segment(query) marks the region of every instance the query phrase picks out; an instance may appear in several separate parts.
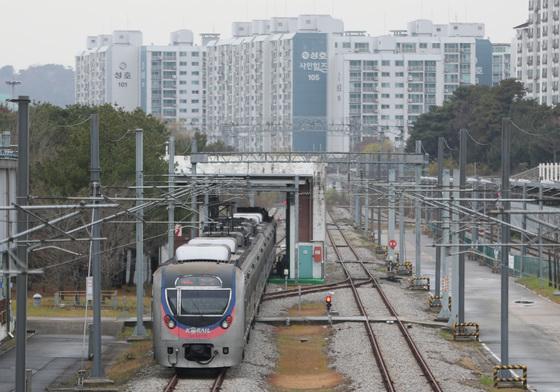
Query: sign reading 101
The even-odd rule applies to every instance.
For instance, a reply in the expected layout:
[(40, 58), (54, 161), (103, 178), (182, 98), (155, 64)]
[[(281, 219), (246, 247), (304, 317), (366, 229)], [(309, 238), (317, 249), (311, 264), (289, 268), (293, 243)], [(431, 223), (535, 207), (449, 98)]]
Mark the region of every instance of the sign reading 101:
[(128, 86), (128, 82), (131, 78), (131, 72), (126, 70), (127, 68), (127, 63), (122, 61), (119, 65), (119, 70), (114, 73), (114, 77), (117, 81), (117, 83), (118, 87), (123, 88), (127, 88)]

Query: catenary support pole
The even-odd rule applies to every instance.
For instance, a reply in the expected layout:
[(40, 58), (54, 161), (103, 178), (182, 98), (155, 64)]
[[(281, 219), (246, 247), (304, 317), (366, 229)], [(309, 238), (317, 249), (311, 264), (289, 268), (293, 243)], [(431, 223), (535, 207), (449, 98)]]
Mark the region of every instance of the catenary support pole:
[[(195, 185), (196, 178), (193, 178), (193, 186), (191, 192), (191, 215), (190, 219), (191, 225), (191, 238), (197, 237), (197, 220), (198, 222), (197, 214), (197, 197), (196, 193), (197, 191)], [(197, 141), (194, 136), (192, 139), (191, 152), (191, 160), (192, 174), (195, 175), (197, 174), (197, 164), (195, 154), (198, 154)]]
[[(458, 266), (458, 323), (465, 323), (465, 253), (461, 251), (458, 258), (459, 265)], [(461, 193), (460, 192), (461, 201), (458, 203), (462, 206), (465, 206), (464, 196), (463, 192), (466, 185), (466, 175), (467, 153), (467, 129), (460, 129), (460, 136), (459, 167), (460, 174), (459, 185)], [(459, 236), (459, 241), (461, 244), (465, 244), (465, 231), (461, 229)], [(460, 223), (463, 223), (465, 219), (463, 214), (459, 214)]]
[[(405, 207), (404, 202), (405, 204), (404, 190), (400, 192), (399, 203), (399, 264), (403, 266), (406, 261), (406, 246), (405, 242), (406, 240)], [(400, 163), (399, 166), (399, 181), (404, 181), (404, 164)]]
[[(168, 259), (174, 258), (174, 249), (175, 227), (174, 221), (175, 221), (174, 214), (175, 216), (175, 205), (173, 197), (170, 196), (168, 206)], [(170, 135), (168, 146), (168, 155), (169, 159), (168, 164), (168, 184), (169, 186), (168, 191), (171, 196), (174, 192), (175, 162), (175, 137)]]
[(144, 303), (144, 288), (145, 276), (143, 232), (143, 210), (142, 206), (143, 190), (143, 129), (136, 129), (136, 199), (137, 197), (136, 206), (139, 207), (137, 211), (136, 232), (136, 262), (135, 266), (136, 286), (136, 323), (134, 333), (134, 337), (146, 337), (146, 331), (143, 323)]
[[(501, 365), (509, 364), (509, 246), (502, 245), (501, 254)], [(502, 123), (502, 168), (501, 197), (507, 200), (510, 196), (510, 175), (511, 123), (510, 118), (505, 118)], [(502, 215), (501, 240), (502, 244), (506, 244), (510, 243), (510, 214), (507, 212), (510, 208), (510, 201), (503, 201), (502, 204), (503, 211)]]
[[(539, 268), (539, 272), (540, 287), (544, 289), (544, 270), (543, 261), (542, 230), (542, 226), (539, 222), (537, 234), (538, 238), (538, 250)], [(543, 189), (542, 180), (539, 180), (539, 190), (538, 194), (539, 200), (539, 211), (543, 211)], [(538, 215), (538, 219), (540, 220), (542, 219), (542, 215)]]
[[(24, 392), (26, 389), (26, 352), (27, 316), (27, 269), (28, 265), (27, 244), (25, 241), (29, 236), (25, 236), (22, 240), (17, 242), (17, 256), (22, 264), (19, 266), (19, 273), (16, 277), (16, 286), (17, 288), (16, 297), (17, 304), (16, 315), (16, 392)], [(29, 184), (29, 97), (25, 96), (20, 96), (15, 101), (18, 105), (17, 123), (18, 133), (18, 156), (16, 186), (16, 201), (18, 205), (23, 206), (28, 205)], [(17, 214), (17, 232), (25, 232), (29, 226), (28, 217), (24, 210), (18, 209)]]
[[(104, 376), (104, 370), (102, 365), (101, 350), (102, 346), (101, 303), (101, 282), (102, 284), (101, 269), (100, 240), (93, 240), (91, 244), (92, 275), (93, 279), (93, 332), (93, 362), (91, 376), (94, 378), (100, 378)], [(94, 205), (99, 203), (97, 199), (101, 196), (100, 171), (99, 123), (99, 118), (98, 114), (91, 114), (91, 120), (90, 135), (91, 157), (90, 156), (91, 164), (90, 172), (91, 178), (91, 191), (94, 198)], [(101, 224), (97, 223), (92, 226), (91, 232), (92, 238), (101, 238)], [(92, 212), (94, 222), (100, 218), (100, 209), (94, 208)]]
[[(521, 240), (523, 244), (521, 248), (520, 270), (519, 273), (521, 278), (523, 278), (524, 271), (525, 261), (527, 254), (527, 246), (525, 245), (529, 239), (525, 232), (521, 232)], [(524, 212), (522, 215), (522, 228), (524, 231), (527, 230), (527, 215), (525, 212), (527, 209), (527, 187), (525, 183), (523, 183), (522, 192), (522, 199), (524, 200), (522, 203), (522, 208)]]
[[(442, 257), (441, 255), (442, 249), (438, 247), (436, 250), (435, 280), (434, 294), (437, 298), (441, 296), (441, 263)], [(437, 184), (438, 189), (441, 189), (442, 185), (443, 166), (444, 154), (444, 138), (439, 136), (438, 141), (437, 174), (438, 181)], [(442, 228), (441, 223), (437, 223), (435, 226), (435, 236), (441, 240), (442, 234)], [(442, 220), (442, 210), (438, 209), (436, 213), (436, 221), (441, 222)], [(441, 195), (441, 192), (436, 192), (437, 194)]]
[[(449, 301), (449, 273), (448, 260), (449, 248), (447, 247), (442, 248), (438, 247), (437, 249), (442, 249), (442, 258), (441, 275), (442, 284), (441, 297), (441, 302), (442, 306), (437, 318), (438, 320), (447, 321), (450, 317), (450, 313), (448, 305)], [(450, 222), (450, 216), (449, 214), (450, 208), (440, 208), (441, 213), (440, 214), (442, 223), (438, 224), (441, 229), (441, 235), (436, 242), (443, 244), (449, 244)], [(449, 171), (446, 169), (442, 171), (442, 183), (444, 191), (442, 193), (443, 198), (449, 199), (450, 195), (449, 188), (450, 180), (449, 175)]]
[[(389, 179), (388, 206), (388, 236), (387, 238), (388, 242), (395, 239), (395, 180), (396, 182), (395, 174), (395, 170), (391, 167), (388, 172)], [(395, 263), (395, 254), (394, 249), (388, 246), (388, 257), (391, 263)]]
[(300, 276), (299, 261), (299, 254), (298, 256), (299, 248), (299, 224), (300, 214), (299, 191), (299, 176), (295, 175), (295, 181), (294, 188), (295, 186), (294, 197), (294, 241), (293, 241), (295, 248), (295, 261), (296, 277), (298, 280)]
[[(378, 204), (377, 211), (377, 240), (378, 246), (381, 246), (382, 242), (381, 243), (382, 229), (381, 225), (382, 207), (382, 202), (381, 198), (378, 198), (379, 201), (376, 203)], [(378, 161), (376, 170), (377, 172), (376, 180), (381, 182), (381, 157), (379, 153), (378, 156)]]
[[(450, 246), (448, 258), (451, 262), (451, 291), (452, 295), (451, 308), (451, 313), (448, 322), (448, 326), (458, 322), (459, 305), (458, 301), (459, 293), (459, 246)], [(450, 208), (452, 209), (450, 226), (451, 230), (451, 244), (458, 244), (459, 242), (459, 201), (456, 200), (460, 198), (459, 186), (460, 180), (460, 171), (455, 169), (453, 172), (453, 190), (450, 202)], [(442, 307), (446, 306), (446, 303), (442, 303)]]
[[(420, 201), (418, 197), (415, 200), (415, 225), (416, 233), (415, 258), (415, 274), (418, 278), (421, 274), (421, 236), (422, 232), (421, 225), (421, 210)], [(420, 165), (416, 165), (415, 181), (417, 188), (416, 190), (419, 195), (420, 193), (421, 177), (422, 168)], [(418, 140), (416, 142), (415, 151), (417, 154), (421, 154), (422, 145), (422, 141)]]

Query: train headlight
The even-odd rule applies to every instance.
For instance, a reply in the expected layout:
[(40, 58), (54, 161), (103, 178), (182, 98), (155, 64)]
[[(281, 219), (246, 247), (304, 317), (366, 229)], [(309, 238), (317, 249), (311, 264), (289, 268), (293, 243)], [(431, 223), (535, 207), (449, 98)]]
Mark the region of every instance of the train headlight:
[(168, 315), (165, 315), (164, 318), (164, 322), (169, 329), (172, 329), (176, 327), (176, 323), (174, 319)]
[(231, 325), (232, 321), (233, 320), (231, 315), (229, 315), (222, 321), (221, 326), (224, 329), (230, 328), (228, 327)]

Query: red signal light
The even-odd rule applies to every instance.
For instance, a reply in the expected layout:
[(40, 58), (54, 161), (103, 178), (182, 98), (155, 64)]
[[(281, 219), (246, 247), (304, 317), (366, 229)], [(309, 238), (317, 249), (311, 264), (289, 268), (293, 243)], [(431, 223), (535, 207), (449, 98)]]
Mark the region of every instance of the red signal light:
[(325, 302), (328, 304), (332, 303), (332, 297), (331, 295), (327, 295), (325, 298)]

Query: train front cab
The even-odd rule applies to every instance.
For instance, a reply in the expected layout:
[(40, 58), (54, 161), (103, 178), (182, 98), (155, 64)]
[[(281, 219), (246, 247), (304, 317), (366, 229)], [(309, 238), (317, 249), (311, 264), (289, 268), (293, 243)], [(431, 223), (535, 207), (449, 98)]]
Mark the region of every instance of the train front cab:
[(189, 270), (195, 270), (200, 272), (184, 274), (170, 271), (163, 274), (160, 293), (159, 326), (159, 341), (156, 341), (156, 358), (158, 363), (166, 367), (187, 368), (218, 368), (235, 366), (241, 362), (244, 348), (243, 335), (244, 328), (243, 279), (241, 271), (232, 264), (212, 264), (209, 272), (201, 272), (208, 269), (209, 263), (188, 263)]

